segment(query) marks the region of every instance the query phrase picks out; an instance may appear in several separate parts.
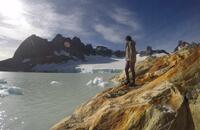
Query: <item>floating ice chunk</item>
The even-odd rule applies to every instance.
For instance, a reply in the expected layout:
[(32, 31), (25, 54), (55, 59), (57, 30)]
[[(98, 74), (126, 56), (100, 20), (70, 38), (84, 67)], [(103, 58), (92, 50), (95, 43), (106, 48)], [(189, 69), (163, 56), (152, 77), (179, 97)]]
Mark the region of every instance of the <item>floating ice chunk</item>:
[(56, 81), (51, 81), (50, 84), (53, 85), (57, 85), (62, 84), (60, 82)]
[(89, 86), (100, 87), (104, 88), (104, 87), (108, 86), (109, 83), (105, 81), (104, 81), (102, 77), (96, 77), (92, 80), (88, 81), (86, 85)]
[(18, 117), (14, 117), (14, 120), (18, 120)]
[(93, 84), (97, 85), (103, 82), (103, 78), (101, 77), (96, 77), (95, 79), (94, 77)]
[(9, 87), (8, 90), (9, 94), (18, 95), (23, 95), (23, 93), (21, 89), (21, 88), (13, 86), (14, 87)]
[(0, 97), (5, 97), (9, 95), (8, 91), (4, 89), (2, 90), (0, 90)]
[(104, 82), (99, 83), (98, 86), (103, 88), (107, 86), (108, 86), (108, 82), (102, 81)]
[(4, 79), (0, 79), (0, 84), (7, 84), (7, 81)]
[(0, 97), (5, 97), (11, 95), (23, 95), (22, 89), (18, 87), (14, 86), (10, 86), (9, 84), (5, 83), (4, 84), (0, 84)]
[(94, 83), (93, 82), (91, 79), (90, 81), (88, 81), (86, 85), (89, 86), (90, 86)]

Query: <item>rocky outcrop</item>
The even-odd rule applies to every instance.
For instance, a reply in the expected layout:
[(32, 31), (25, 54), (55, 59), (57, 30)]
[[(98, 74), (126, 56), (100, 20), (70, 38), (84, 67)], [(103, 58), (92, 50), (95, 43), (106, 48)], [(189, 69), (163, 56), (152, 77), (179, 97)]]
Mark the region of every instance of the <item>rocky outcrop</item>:
[(184, 41), (180, 40), (178, 43), (178, 44), (174, 50), (174, 52), (184, 49), (192, 48), (197, 47), (198, 47), (200, 43), (193, 42), (191, 43)]
[(115, 76), (112, 80), (119, 83), (119, 85), (108, 89), (100, 93), (76, 109), (72, 115), (64, 119), (52, 127), (51, 130), (200, 130), (200, 124), (199, 126), (200, 119), (198, 115), (200, 111), (200, 102), (199, 98), (200, 90), (200, 47), (196, 47), (178, 51), (172, 54), (156, 58), (154, 57), (147, 58), (146, 60), (137, 63), (136, 70), (137, 77), (136, 82), (137, 86), (133, 88), (129, 88), (124, 85), (120, 85), (121, 81), (125, 78), (124, 73)]
[(139, 54), (141, 56), (152, 56), (154, 54), (158, 54), (163, 53), (168, 55), (169, 53), (167, 51), (163, 50), (160, 50), (156, 49), (158, 50), (153, 50), (152, 47), (148, 46), (147, 47), (145, 51), (140, 51)]

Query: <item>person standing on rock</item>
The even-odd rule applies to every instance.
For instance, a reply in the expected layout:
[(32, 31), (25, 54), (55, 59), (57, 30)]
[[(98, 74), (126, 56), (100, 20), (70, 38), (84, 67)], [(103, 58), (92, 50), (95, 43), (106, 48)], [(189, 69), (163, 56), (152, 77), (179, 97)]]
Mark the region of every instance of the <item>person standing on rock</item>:
[[(132, 40), (131, 36), (126, 36), (125, 41), (125, 57), (126, 63), (125, 67), (126, 81), (125, 79), (124, 84), (129, 86), (130, 87), (136, 86), (135, 85), (135, 71), (136, 55), (136, 50), (135, 46), (136, 44), (134, 40)], [(132, 78), (132, 83), (130, 80), (129, 73), (129, 69), (131, 70)]]

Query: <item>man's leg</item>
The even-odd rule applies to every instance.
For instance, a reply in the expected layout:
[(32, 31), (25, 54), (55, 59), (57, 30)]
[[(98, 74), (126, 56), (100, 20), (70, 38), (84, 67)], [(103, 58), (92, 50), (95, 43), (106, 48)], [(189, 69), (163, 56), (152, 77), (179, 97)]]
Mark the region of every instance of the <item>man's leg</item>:
[(132, 77), (133, 85), (135, 85), (135, 63), (134, 62), (130, 62), (130, 70), (131, 68)]
[(130, 82), (129, 74), (130, 62), (128, 61), (126, 61), (125, 70), (126, 78), (127, 82)]

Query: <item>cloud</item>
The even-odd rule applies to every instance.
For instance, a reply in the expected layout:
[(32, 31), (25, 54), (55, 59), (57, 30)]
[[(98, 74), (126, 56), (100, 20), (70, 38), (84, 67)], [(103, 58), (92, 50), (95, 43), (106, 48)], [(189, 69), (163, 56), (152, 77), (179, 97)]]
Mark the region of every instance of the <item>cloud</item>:
[(94, 26), (94, 29), (103, 36), (105, 40), (115, 43), (119, 43), (122, 42), (122, 38), (120, 34), (116, 32), (118, 32), (118, 30), (112, 27), (110, 27), (100, 24), (98, 24)]
[[(69, 13), (62, 14), (56, 12), (53, 5), (49, 4), (44, 4), (46, 5), (33, 5), (35, 6), (31, 8), (30, 15), (27, 15), (29, 22), (37, 28), (39, 28), (43, 30), (49, 34), (49, 35), (53, 35), (50, 33), (53, 33), (59, 30), (60, 31), (62, 32), (63, 31), (75, 33), (82, 33), (83, 31), (82, 21), (82, 17), (83, 13), (80, 10), (76, 9), (71, 10)], [(37, 10), (42, 10), (45, 9), (45, 11), (41, 12)]]
[(0, 27), (0, 36), (3, 36), (8, 37), (12, 39), (18, 40), (22, 40), (28, 36), (32, 34), (35, 34), (48, 38), (52, 37), (52, 35), (55, 35), (55, 32), (68, 32), (74, 34), (79, 34), (83, 33), (82, 18), (83, 13), (80, 10), (76, 9), (71, 10), (71, 11), (72, 12), (63, 14), (56, 12), (55, 8), (51, 3), (45, 2), (46, 3), (34, 4), (30, 4), (20, 3), (24, 5), (22, 5), (23, 11), (19, 12), (18, 17), (9, 17), (0, 15), (2, 17), (0, 23), (0, 25), (4, 25)]
[(112, 18), (117, 22), (123, 25), (125, 25), (131, 27), (131, 29), (137, 30), (141, 29), (141, 27), (137, 20), (136, 15), (133, 11), (129, 11), (128, 9), (120, 8), (115, 8), (114, 11), (110, 12), (109, 14), (111, 18)]
[(0, 38), (0, 47), (1, 45), (0, 49), (0, 53), (1, 51), (0, 56), (0, 60), (3, 60), (13, 56), (13, 52), (15, 51), (16, 47), (12, 45), (17, 45), (15, 44), (20, 42), (18, 41), (13, 40), (9, 39), (5, 38), (7, 39), (5, 39), (1, 37)]
[(5, 48), (1, 48), (0, 51), (1, 51), (0, 56), (0, 60), (4, 60), (8, 58), (13, 56), (13, 52), (15, 49), (16, 48), (3, 47)]
[(135, 13), (132, 12), (127, 9), (117, 7), (107, 12), (104, 12), (108, 18), (109, 18), (113, 21), (110, 22), (113, 24), (109, 24), (109, 22), (105, 23), (104, 21), (98, 20), (99, 21), (95, 24), (94, 25), (94, 30), (98, 33), (106, 40), (113, 43), (122, 43), (126, 35), (130, 35), (134, 37), (134, 39), (139, 39), (142, 37), (141, 30), (142, 32), (142, 27), (140, 23), (138, 21)]

